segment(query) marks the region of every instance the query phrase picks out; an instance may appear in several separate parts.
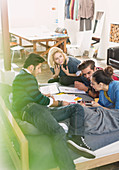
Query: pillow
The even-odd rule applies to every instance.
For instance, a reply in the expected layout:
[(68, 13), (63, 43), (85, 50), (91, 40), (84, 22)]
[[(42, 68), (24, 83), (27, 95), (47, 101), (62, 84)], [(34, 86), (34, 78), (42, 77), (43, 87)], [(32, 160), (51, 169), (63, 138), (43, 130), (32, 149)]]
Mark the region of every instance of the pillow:
[(23, 121), (19, 119), (16, 119), (16, 121), (18, 124), (20, 128), (24, 134), (25, 135), (41, 135), (40, 131), (33, 125), (30, 123), (26, 121)]

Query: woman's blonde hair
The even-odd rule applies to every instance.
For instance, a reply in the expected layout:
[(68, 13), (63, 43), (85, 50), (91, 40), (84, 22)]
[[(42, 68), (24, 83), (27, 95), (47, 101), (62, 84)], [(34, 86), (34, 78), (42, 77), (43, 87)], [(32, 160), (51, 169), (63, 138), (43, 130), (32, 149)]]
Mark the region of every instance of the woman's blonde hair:
[(52, 47), (49, 52), (48, 55), (48, 65), (53, 68), (54, 68), (55, 63), (54, 60), (54, 55), (57, 53), (61, 53), (63, 55), (64, 59), (66, 59), (66, 55), (63, 51), (63, 50), (57, 47)]

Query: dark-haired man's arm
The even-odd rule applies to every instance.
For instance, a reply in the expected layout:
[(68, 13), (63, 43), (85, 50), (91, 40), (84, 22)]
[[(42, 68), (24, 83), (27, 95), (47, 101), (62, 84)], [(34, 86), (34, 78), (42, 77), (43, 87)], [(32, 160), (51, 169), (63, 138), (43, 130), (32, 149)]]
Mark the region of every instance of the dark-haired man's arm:
[(99, 93), (98, 92), (94, 92), (96, 91), (91, 87), (86, 86), (81, 82), (75, 81), (74, 86), (80, 90), (81, 90), (85, 91), (88, 95), (94, 98), (99, 97)]

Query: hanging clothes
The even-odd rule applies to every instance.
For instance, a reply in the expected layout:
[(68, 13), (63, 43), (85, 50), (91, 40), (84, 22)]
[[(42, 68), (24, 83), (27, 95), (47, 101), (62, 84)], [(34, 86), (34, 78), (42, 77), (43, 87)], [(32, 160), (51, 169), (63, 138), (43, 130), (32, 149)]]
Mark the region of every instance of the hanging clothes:
[(80, 18), (80, 31), (84, 31), (84, 26), (86, 31), (93, 29), (92, 28), (92, 22), (91, 18), (85, 19), (87, 18)]
[(71, 11), (73, 0), (71, 0), (70, 3), (69, 10), (70, 18), (71, 20)]
[(74, 11), (74, 4), (75, 0), (71, 0), (71, 17), (69, 18), (73, 19)]
[(70, 10), (69, 12), (70, 4), (71, 0), (65, 0), (65, 18), (70, 19)]
[(80, 22), (80, 31), (84, 31), (84, 23), (85, 21), (85, 26), (86, 30), (91, 30), (92, 28), (91, 24), (92, 26), (92, 20), (94, 16), (94, 0), (79, 0), (79, 7), (78, 14)]
[(74, 11), (73, 18), (74, 20), (78, 20), (78, 14), (79, 4), (79, 0), (75, 0), (74, 5)]

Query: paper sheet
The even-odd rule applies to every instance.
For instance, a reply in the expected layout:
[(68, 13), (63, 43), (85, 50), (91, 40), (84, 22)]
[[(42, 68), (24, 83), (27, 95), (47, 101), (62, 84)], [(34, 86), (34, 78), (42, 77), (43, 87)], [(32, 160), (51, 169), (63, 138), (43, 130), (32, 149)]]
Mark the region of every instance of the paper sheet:
[(76, 89), (78, 88), (64, 86), (59, 86), (59, 90), (60, 92), (69, 93), (75, 93), (86, 94), (86, 92), (81, 90)]
[(66, 101), (72, 103), (77, 103), (77, 101), (81, 101), (83, 99), (81, 98), (80, 98), (74, 95), (65, 94), (62, 94), (58, 95), (53, 95), (55, 99), (55, 100)]

